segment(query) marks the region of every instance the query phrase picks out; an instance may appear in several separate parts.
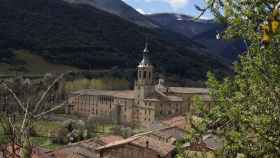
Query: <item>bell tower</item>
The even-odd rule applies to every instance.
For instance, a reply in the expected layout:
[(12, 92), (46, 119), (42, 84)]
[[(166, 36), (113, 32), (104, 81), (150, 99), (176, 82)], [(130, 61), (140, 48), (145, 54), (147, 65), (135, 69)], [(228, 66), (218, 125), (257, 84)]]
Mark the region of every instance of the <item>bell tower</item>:
[(135, 84), (136, 97), (136, 101), (139, 103), (142, 102), (145, 98), (154, 93), (154, 84), (153, 75), (154, 77), (153, 70), (154, 68), (150, 61), (150, 52), (148, 47), (148, 43), (145, 44), (145, 48), (143, 51), (143, 58), (141, 62), (139, 64), (137, 68), (137, 80)]

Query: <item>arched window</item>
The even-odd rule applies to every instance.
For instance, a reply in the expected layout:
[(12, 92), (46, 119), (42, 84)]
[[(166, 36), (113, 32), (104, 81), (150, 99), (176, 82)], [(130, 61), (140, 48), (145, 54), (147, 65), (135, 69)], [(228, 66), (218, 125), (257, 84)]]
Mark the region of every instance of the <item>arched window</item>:
[(145, 79), (147, 75), (147, 73), (148, 72), (144, 71), (143, 78)]
[(138, 79), (141, 79), (141, 71), (139, 69), (138, 74)]
[(152, 73), (150, 71), (148, 77), (151, 81), (152, 77)]

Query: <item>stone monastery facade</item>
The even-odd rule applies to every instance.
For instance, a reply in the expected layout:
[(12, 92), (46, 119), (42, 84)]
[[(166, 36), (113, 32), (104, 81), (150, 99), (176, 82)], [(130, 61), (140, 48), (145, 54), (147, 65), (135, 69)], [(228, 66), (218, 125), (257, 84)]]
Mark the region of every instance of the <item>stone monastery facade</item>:
[(154, 80), (154, 74), (153, 72), (154, 68), (150, 61), (148, 47), (147, 45), (143, 52), (143, 58), (138, 67), (138, 72), (137, 79), (135, 82), (134, 90), (115, 91), (99, 90), (83, 90), (71, 93), (69, 97), (69, 105), (66, 110), (70, 113), (77, 113), (83, 116), (100, 118), (122, 124), (137, 124), (146, 126), (167, 117), (172, 117), (180, 115), (184, 115), (192, 110), (193, 100), (193, 96), (201, 96), (201, 97), (205, 103), (206, 108), (210, 108), (211, 100), (208, 95), (208, 89), (200, 88), (176, 87), (166, 87), (163, 80), (159, 80), (159, 83), (156, 84)]

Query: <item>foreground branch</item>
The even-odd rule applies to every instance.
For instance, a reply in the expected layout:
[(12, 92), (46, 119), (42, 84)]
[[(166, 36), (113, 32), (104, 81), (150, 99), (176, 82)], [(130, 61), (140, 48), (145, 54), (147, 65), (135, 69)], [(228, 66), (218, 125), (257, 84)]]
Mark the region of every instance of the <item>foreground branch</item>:
[(11, 88), (9, 88), (9, 87), (6, 83), (2, 82), (4, 83), (1, 83), (1, 85), (4, 89), (8, 90), (8, 91), (13, 97), (16, 101), (17, 103), (23, 111), (26, 111), (26, 108), (25, 108), (23, 103), (22, 102), (17, 96)]
[(47, 95), (54, 86), (54, 85), (64, 78), (64, 76), (68, 73), (64, 73), (62, 74), (52, 82), (52, 84), (48, 87), (46, 91), (44, 91), (44, 92), (40, 99), (35, 106), (33, 113), (36, 113), (39, 107), (43, 101), (46, 97)]

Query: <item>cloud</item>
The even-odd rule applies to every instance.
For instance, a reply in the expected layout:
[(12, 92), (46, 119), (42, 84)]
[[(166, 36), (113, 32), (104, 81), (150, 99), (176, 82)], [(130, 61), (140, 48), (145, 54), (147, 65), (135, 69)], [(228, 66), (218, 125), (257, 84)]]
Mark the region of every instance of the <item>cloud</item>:
[(143, 9), (139, 8), (135, 9), (140, 13), (143, 14), (147, 14)]
[(172, 8), (176, 10), (180, 9), (184, 7), (188, 4), (189, 0), (144, 0), (147, 2), (164, 2), (169, 4)]

